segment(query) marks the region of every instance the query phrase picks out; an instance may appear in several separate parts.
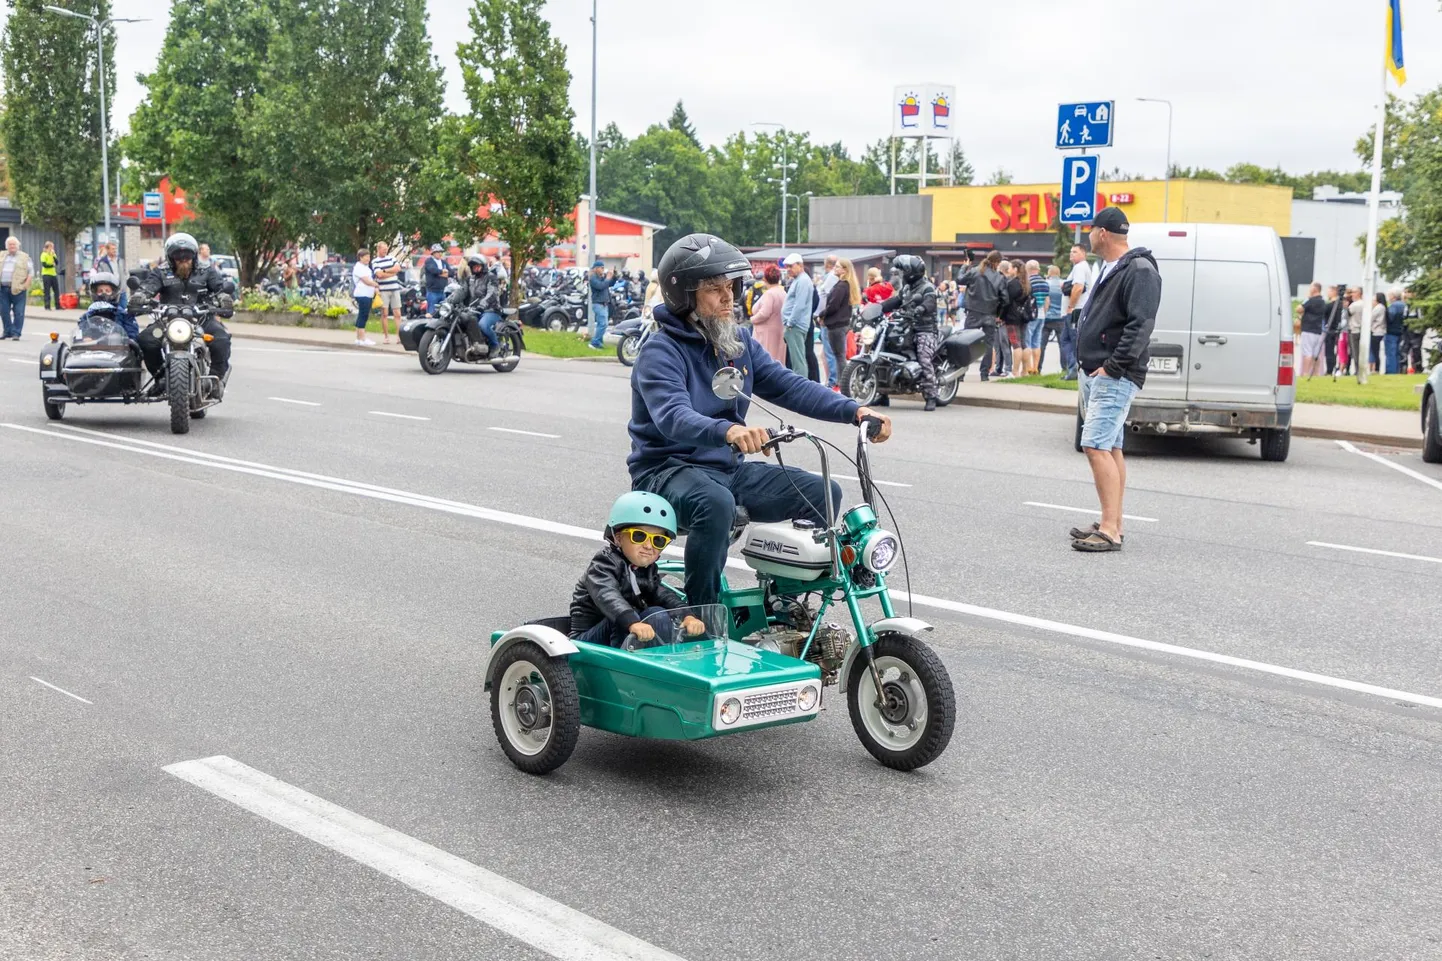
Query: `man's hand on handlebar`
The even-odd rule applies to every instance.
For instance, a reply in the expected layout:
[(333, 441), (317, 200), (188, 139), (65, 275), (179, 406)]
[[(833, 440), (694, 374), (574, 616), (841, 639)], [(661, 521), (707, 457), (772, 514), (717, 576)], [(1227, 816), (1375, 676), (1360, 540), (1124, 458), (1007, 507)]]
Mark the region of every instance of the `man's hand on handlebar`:
[[(767, 429), (763, 427), (749, 427), (745, 425), (738, 424), (730, 427), (725, 436), (726, 442), (734, 448), (744, 454), (754, 454), (763, 451), (764, 446), (771, 439)], [(770, 457), (770, 448), (765, 448), (765, 455)]]
[(862, 407), (857, 411), (856, 423), (861, 425), (867, 417), (874, 418), (880, 422), (879, 430), (871, 440), (875, 443), (882, 443), (889, 439), (892, 433), (892, 424), (889, 416), (879, 413), (868, 407)]

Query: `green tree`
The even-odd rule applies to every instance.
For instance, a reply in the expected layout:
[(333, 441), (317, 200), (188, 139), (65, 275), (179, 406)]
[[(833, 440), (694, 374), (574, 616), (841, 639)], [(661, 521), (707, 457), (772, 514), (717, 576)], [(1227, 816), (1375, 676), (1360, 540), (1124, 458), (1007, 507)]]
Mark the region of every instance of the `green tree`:
[(667, 128), (682, 133), (698, 150), (702, 146), (681, 100), (678, 99), (667, 122)]
[(682, 132), (655, 124), (624, 147), (608, 153), (608, 177), (606, 191), (601, 193), (608, 210), (668, 225), (654, 237), (656, 250), (663, 250), (680, 237), (695, 231), (727, 231), (727, 225), (718, 215), (713, 192), (715, 181), (710, 158)]
[(1013, 175), (1003, 167), (998, 167), (988, 178), (987, 184), (1000, 186), (1013, 184)]
[[(300, 233), (307, 219), (302, 216), (279, 217), (282, 208), (272, 202), (278, 187), (267, 174), (264, 159), (251, 141), (251, 118), (263, 97), (262, 80), (275, 23), (270, 0), (236, 3), (225, 0), (173, 0), (167, 33), (154, 72), (140, 77), (148, 95), (132, 116), (126, 152), (153, 177), (165, 172), (177, 187), (186, 190), (197, 210), (217, 222), (232, 239), (243, 285), (251, 285), (270, 268), (286, 241)], [(314, 95), (324, 97), (330, 92), (319, 90)]]
[[(98, 75), (93, 30), (87, 21), (44, 12), (41, 0), (8, 0), (8, 18), (0, 51), (0, 76), (4, 80), (3, 112), (0, 116), (0, 137), (5, 147), (14, 202), (29, 220), (61, 234), (67, 244), (102, 217), (101, 142), (110, 132), (100, 130), (99, 101), (102, 78)], [(114, 98), (114, 31), (107, 27), (101, 40), (109, 52), (103, 83), (108, 97)], [(110, 13), (109, 0), (97, 0), (76, 8), (105, 19)], [(68, 261), (67, 253), (61, 250), (61, 263)]]
[[(953, 144), (948, 160), (944, 161), (935, 151), (930, 141), (926, 141), (928, 186), (943, 184), (948, 161), (953, 165), (955, 185), (968, 185), (974, 182), (975, 172), (959, 142)], [(867, 192), (884, 194), (890, 192), (893, 138), (883, 138), (868, 145), (863, 152), (861, 162), (869, 171), (874, 170), (879, 176), (867, 179), (866, 183), (874, 189)], [(920, 171), (920, 140), (906, 140), (895, 142), (896, 170), (897, 175), (914, 175)], [(916, 194), (920, 185), (916, 179), (897, 179), (896, 194)]]
[(432, 240), (436, 235), (436, 205), (423, 188), (430, 182), (421, 178), (422, 158), (429, 154), (441, 112), (442, 78), (427, 35), (425, 0), (292, 0), (274, 5), (275, 29), (269, 41), (261, 78), (262, 95), (244, 123), (249, 141), (272, 190), (268, 200), (273, 210), (289, 211), (281, 220), (306, 220), (305, 237), (334, 249), (350, 251), (380, 239), (409, 238), (425, 229)]
[(478, 199), (490, 201), (486, 217), (475, 211), (466, 219), (476, 237), (491, 229), (510, 247), (512, 279), (519, 277), (525, 266), (543, 258), (554, 239), (566, 239), (575, 227), (568, 219), (582, 188), (581, 158), (572, 133), (573, 114), (568, 99), (569, 76), (563, 46), (551, 36), (548, 22), (542, 15), (542, 0), (474, 0), (469, 16), (471, 38), (457, 47), (470, 112), (445, 129), (449, 144), (443, 149), (471, 187), (471, 212)]

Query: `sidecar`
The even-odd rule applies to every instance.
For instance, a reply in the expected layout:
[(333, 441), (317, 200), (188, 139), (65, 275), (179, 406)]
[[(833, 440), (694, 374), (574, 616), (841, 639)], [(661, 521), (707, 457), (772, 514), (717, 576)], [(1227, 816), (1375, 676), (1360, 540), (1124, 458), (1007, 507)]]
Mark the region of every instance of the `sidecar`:
[(140, 352), (118, 323), (103, 314), (83, 318), (68, 343), (53, 334), (42, 350), (38, 361), (44, 410), (51, 420), (61, 420), (67, 404), (106, 403), (143, 403), (162, 398), (148, 398), (141, 388), (145, 373)]
[(483, 675), (498, 740), (511, 762), (528, 773), (547, 773), (564, 763), (574, 749), (582, 725), (634, 737), (677, 740), (696, 740), (810, 721), (819, 714), (823, 679), (818, 664), (732, 640), (728, 635), (725, 607), (685, 609), (704, 623), (702, 632), (690, 637), (673, 624), (660, 631), (652, 646), (607, 646), (567, 637), (569, 618), (547, 618), (492, 635)]

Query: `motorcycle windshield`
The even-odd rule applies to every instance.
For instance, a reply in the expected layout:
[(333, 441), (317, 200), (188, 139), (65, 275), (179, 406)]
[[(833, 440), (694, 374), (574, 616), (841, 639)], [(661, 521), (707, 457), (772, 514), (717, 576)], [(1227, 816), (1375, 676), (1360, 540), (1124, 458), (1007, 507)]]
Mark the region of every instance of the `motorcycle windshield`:
[(719, 640), (727, 638), (728, 619), (727, 610), (723, 605), (697, 605), (678, 608), (656, 613), (644, 619), (642, 623), (650, 627), (655, 637), (648, 639), (642, 639), (633, 634), (626, 639), (625, 648), (631, 650)]
[(72, 335), (71, 346), (80, 348), (101, 347), (113, 348), (126, 346), (130, 340), (123, 327), (109, 313), (95, 313), (82, 317)]

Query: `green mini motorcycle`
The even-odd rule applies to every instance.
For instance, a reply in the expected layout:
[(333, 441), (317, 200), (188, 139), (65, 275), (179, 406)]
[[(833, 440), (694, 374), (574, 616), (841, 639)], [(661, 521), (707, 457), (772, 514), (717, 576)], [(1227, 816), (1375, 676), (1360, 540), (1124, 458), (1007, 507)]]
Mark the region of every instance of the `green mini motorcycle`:
[[(895, 611), (886, 581), (903, 548), (899, 538), (879, 526), (866, 447), (881, 421), (869, 418), (859, 429), (856, 464), (864, 502), (842, 512), (830, 528), (801, 521), (737, 526), (743, 561), (756, 575), (756, 586), (733, 586), (724, 576), (719, 604), (667, 612), (651, 621), (656, 638), (644, 644), (631, 636), (618, 649), (567, 638), (568, 617), (547, 618), (493, 634), (483, 673), (497, 739), (508, 758), (521, 770), (542, 775), (562, 765), (574, 751), (582, 725), (642, 738), (695, 740), (812, 721), (818, 716), (827, 687), (844, 694), (853, 728), (865, 748), (886, 767), (909, 771), (934, 761), (948, 746), (955, 720), (955, 695), (945, 666), (920, 638), (932, 625)], [(809, 432), (785, 425), (769, 431), (768, 449), (808, 440), (819, 453), (825, 493), (825, 517), (835, 517), (826, 442)], [(744, 397), (742, 373), (728, 366), (715, 374), (713, 389), (723, 400)], [(665, 558), (658, 564), (669, 577), (683, 574), (682, 563)], [(825, 618), (843, 607), (849, 616), (851, 631)], [(869, 619), (862, 602), (877, 602), (881, 616)]]

